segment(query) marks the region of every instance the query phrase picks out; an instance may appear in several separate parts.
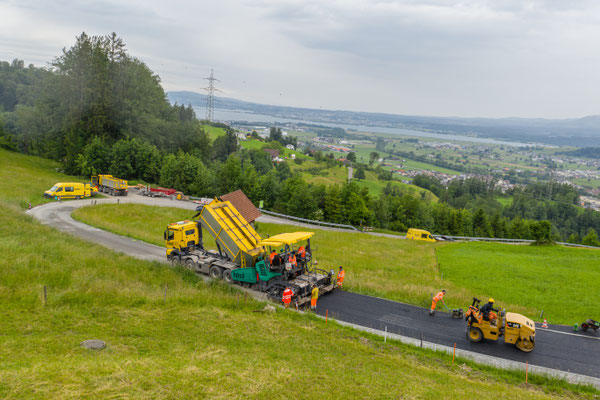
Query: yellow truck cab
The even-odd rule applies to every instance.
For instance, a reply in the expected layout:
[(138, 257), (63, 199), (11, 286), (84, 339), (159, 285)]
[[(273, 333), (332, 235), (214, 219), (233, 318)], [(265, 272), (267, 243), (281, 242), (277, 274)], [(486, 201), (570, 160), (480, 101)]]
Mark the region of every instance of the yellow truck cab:
[(407, 230), (406, 239), (419, 240), (431, 242), (435, 242), (436, 240), (431, 234), (431, 233), (425, 230), (411, 228)]
[(66, 183), (57, 183), (50, 189), (44, 192), (43, 196), (47, 198), (64, 199), (76, 199), (87, 198), (92, 195), (92, 188), (90, 183), (84, 183), (68, 182)]

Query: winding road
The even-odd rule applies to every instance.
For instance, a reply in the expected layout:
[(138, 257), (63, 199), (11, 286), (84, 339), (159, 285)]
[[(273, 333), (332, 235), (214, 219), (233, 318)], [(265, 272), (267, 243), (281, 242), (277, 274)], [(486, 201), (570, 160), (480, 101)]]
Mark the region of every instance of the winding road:
[[(320, 298), (318, 314), (325, 316), (326, 311), (329, 317), (361, 329), (374, 330), (380, 335), (385, 331), (392, 337), (414, 344), (425, 343), (426, 347), (450, 351), (456, 342), (457, 355), (504, 368), (523, 369), (527, 360), (530, 371), (561, 377), (571, 382), (590, 384), (600, 389), (600, 334), (588, 333), (574, 333), (571, 327), (551, 325), (548, 329), (538, 328), (536, 334), (536, 349), (530, 353), (523, 353), (513, 346), (499, 342), (470, 343), (465, 336), (465, 323), (463, 319), (451, 319), (448, 313), (438, 312), (435, 317), (430, 317), (425, 309), (411, 305), (343, 291), (336, 291)], [(93, 200), (80, 200), (50, 203), (31, 209), (28, 213), (45, 224), (76, 236), (141, 259), (166, 262), (164, 248), (114, 234), (74, 220), (70, 215), (75, 209), (93, 203), (138, 203), (156, 206), (175, 207), (194, 211), (198, 204), (189, 202), (140, 196), (130, 192), (128, 197)], [(319, 229), (327, 228), (292, 222), (278, 218), (263, 216), (257, 221), (289, 224)]]

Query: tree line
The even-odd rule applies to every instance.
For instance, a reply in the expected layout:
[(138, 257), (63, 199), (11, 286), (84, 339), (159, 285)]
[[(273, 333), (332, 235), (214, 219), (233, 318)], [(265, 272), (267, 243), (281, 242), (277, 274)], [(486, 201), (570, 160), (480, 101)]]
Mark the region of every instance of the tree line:
[[(381, 194), (375, 195), (354, 181), (330, 186), (308, 184), (298, 172), (293, 174), (287, 162), (273, 163), (269, 154), (260, 150), (240, 150), (235, 133), (228, 125), (218, 124), (226, 133), (211, 142), (191, 107), (169, 103), (156, 75), (141, 61), (127, 53), (123, 41), (113, 33), (107, 36), (92, 36), (82, 33), (71, 48), (65, 49), (47, 68), (25, 67), (24, 61), (0, 62), (0, 146), (25, 153), (58, 160), (66, 173), (89, 176), (98, 173), (110, 173), (116, 176), (174, 188), (194, 196), (213, 197), (241, 188), (255, 204), (262, 200), (267, 208), (287, 214), (319, 220), (400, 231), (413, 227), (424, 228), (439, 234), (541, 239), (562, 237), (581, 242), (590, 229), (600, 229), (600, 214), (576, 208), (577, 194), (564, 187), (533, 187), (514, 192), (511, 206), (502, 206), (495, 198), (496, 194), (490, 182), (474, 180), (455, 181), (447, 187), (426, 177), (416, 177), (415, 183), (430, 190), (441, 199), (436, 203), (394, 182), (390, 172), (373, 166), (378, 152), (371, 153), (369, 164), (357, 164), (357, 178), (364, 179), (364, 170), (374, 170), (380, 180), (389, 182)], [(281, 129), (271, 129), (265, 148), (282, 148), (288, 144), (297, 145), (295, 138), (283, 136)], [(327, 166), (338, 162), (317, 152), (314, 160)], [(536, 199), (549, 193), (553, 196), (550, 202)], [(378, 151), (386, 146), (382, 138), (377, 144)]]

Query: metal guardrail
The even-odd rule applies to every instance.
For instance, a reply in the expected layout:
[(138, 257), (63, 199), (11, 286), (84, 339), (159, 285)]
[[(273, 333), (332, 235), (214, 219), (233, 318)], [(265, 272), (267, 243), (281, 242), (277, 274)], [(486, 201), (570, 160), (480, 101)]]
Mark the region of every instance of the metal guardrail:
[[(286, 219), (318, 225), (325, 226), (348, 229), (360, 232), (367, 233), (367, 231), (363, 231), (351, 225), (331, 223), (328, 222), (312, 220), (278, 213), (262, 209), (259, 209), (262, 213)], [(477, 241), (509, 243), (517, 244), (518, 243), (532, 243), (536, 240), (526, 239), (498, 238), (476, 237), (441, 235), (431, 235), (435, 238), (446, 238), (452, 240)], [(556, 244), (570, 247), (574, 247), (596, 249), (600, 249), (599, 247), (563, 242), (556, 242)]]
[(261, 213), (286, 219), (294, 220), (295, 221), (308, 223), (322, 226), (326, 226), (347, 229), (357, 231), (361, 231), (355, 227), (351, 225), (333, 223), (321, 221), (312, 220), (298, 217), (291, 216), (261, 209), (259, 209)]
[[(536, 240), (524, 239), (519, 239), (497, 238), (475, 237), (456, 236), (444, 235), (431, 235), (435, 238), (445, 238), (453, 240), (478, 241), (494, 242), (513, 243), (532, 243)], [(556, 244), (570, 247), (574, 247), (596, 249), (600, 249), (599, 247), (577, 244), (570, 243), (564, 242), (555, 242)]]

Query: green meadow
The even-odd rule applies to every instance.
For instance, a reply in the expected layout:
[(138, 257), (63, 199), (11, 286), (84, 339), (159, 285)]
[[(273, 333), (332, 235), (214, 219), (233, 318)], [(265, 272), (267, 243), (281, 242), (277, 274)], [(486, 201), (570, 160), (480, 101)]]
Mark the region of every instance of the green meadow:
[[(261, 312), (266, 304), (244, 296), (235, 288), (216, 281), (206, 282), (188, 271), (161, 263), (141, 261), (82, 240), (39, 223), (22, 212), (23, 207), (30, 200), (39, 203), (41, 193), (55, 182), (70, 179), (57, 173), (53, 163), (0, 150), (0, 252), (0, 371), (0, 399), (54, 399), (105, 398), (170, 399), (174, 398), (261, 399), (297, 398), (301, 399), (394, 398), (444, 399), (487, 398), (536, 399), (597, 398), (598, 390), (531, 375), (526, 386), (522, 372), (503, 371), (458, 359), (454, 365), (451, 356), (404, 345), (352, 330), (310, 315), (277, 309), (275, 313)], [(168, 217), (186, 218), (165, 208), (164, 220), (154, 222), (150, 236), (161, 235)], [(102, 350), (86, 350), (79, 345), (85, 339), (102, 339), (108, 346)], [(102, 211), (105, 221), (111, 207), (90, 207), (86, 212)], [(322, 244), (315, 252), (326, 263), (327, 256)], [(24, 192), (13, 190), (26, 179), (30, 179)], [(122, 215), (116, 220), (131, 222)], [(141, 223), (131, 233), (145, 226)]]

